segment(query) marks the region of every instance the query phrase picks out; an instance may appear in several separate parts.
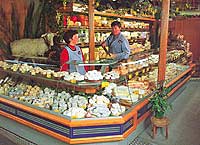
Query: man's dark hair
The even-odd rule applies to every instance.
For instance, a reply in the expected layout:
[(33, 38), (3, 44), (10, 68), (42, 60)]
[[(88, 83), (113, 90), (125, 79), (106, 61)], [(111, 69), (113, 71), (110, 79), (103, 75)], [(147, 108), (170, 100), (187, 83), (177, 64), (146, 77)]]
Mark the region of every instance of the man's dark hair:
[(114, 21), (111, 23), (111, 27), (118, 26), (120, 29), (121, 27), (121, 23), (118, 21)]
[(63, 38), (68, 45), (70, 43), (70, 39), (72, 39), (73, 35), (78, 34), (78, 31), (76, 30), (69, 30), (65, 32)]

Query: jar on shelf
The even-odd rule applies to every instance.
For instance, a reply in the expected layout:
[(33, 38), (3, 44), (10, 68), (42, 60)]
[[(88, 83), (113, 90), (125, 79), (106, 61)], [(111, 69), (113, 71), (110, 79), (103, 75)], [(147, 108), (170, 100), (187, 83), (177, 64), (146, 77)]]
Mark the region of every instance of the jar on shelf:
[(107, 27), (108, 26), (108, 22), (106, 17), (102, 17), (101, 22), (101, 23), (103, 27)]
[(89, 22), (88, 16), (85, 16), (83, 22), (80, 24), (83, 26), (88, 26)]
[(81, 24), (83, 27), (85, 24), (85, 15), (80, 14), (79, 16), (78, 14), (78, 20)]
[(97, 27), (101, 27), (102, 23), (101, 25), (101, 16), (95, 16), (94, 19), (96, 28)]

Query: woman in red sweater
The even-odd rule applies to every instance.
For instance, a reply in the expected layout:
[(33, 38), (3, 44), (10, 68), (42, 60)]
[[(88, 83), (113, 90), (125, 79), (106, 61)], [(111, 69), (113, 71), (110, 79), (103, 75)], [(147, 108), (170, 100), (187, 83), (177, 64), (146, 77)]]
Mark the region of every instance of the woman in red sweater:
[[(73, 62), (83, 62), (85, 61), (82, 50), (81, 49), (78, 45), (77, 47), (78, 39), (78, 32), (75, 30), (69, 30), (64, 33), (64, 39), (67, 44), (63, 49), (60, 55), (60, 70), (63, 71), (67, 71), (71, 73), (72, 72), (79, 72), (81, 74), (85, 74), (87, 70), (88, 72), (88, 67), (84, 66), (79, 66)], [(72, 62), (72, 63), (67, 64), (67, 62)]]

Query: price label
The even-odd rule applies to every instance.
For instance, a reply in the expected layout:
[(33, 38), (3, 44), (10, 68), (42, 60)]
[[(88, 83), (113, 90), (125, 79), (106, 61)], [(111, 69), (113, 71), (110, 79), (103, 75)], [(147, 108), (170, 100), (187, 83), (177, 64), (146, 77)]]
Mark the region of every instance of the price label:
[(139, 74), (139, 72), (135, 72), (135, 76), (138, 76)]
[(75, 81), (77, 80), (73, 79), (69, 81), (74, 84), (77, 82)]
[(101, 88), (104, 88), (109, 86), (109, 82), (105, 81), (103, 81), (101, 85)]
[(133, 75), (132, 77), (132, 74), (129, 74), (128, 77), (130, 79), (132, 79)]

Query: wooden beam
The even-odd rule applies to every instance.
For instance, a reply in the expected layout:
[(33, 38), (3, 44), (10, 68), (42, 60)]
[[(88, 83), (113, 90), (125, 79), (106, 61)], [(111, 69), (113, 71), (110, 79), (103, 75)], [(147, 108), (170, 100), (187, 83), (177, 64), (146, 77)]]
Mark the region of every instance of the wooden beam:
[(161, 24), (161, 28), (160, 45), (159, 57), (159, 61), (158, 68), (159, 66), (158, 73), (158, 82), (164, 81), (165, 79), (166, 63), (167, 48), (168, 36), (168, 30), (169, 16), (170, 0), (163, 0), (162, 3), (162, 9)]
[(89, 0), (89, 60), (91, 61), (95, 60), (95, 46), (94, 31), (94, 1), (96, 0)]

